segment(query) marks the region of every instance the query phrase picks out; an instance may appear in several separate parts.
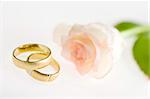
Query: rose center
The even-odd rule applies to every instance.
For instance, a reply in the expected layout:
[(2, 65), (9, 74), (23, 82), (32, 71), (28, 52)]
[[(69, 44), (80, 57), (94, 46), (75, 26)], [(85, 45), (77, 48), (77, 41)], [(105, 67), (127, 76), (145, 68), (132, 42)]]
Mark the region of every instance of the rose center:
[(77, 42), (75, 42), (72, 44), (72, 48), (71, 55), (74, 61), (75, 61), (80, 64), (84, 62), (86, 58), (86, 50), (84, 46), (84, 45), (81, 44)]

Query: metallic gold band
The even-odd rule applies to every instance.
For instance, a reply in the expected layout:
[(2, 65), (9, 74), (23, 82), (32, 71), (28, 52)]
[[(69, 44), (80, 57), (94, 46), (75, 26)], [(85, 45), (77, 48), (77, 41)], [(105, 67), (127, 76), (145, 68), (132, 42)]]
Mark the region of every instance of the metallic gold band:
[[(33, 70), (45, 67), (45, 66), (49, 65), (49, 63), (51, 60), (51, 50), (47, 47), (43, 45), (39, 44), (27, 44), (20, 46), (16, 48), (13, 52), (13, 61), (15, 65), (19, 67), (27, 70), (30, 69), (28, 70)], [(41, 53), (45, 53), (47, 56), (42, 59), (41, 59), (37, 61), (32, 62), (28, 61), (24, 61), (16, 57), (19, 55), (23, 53), (24, 53), (26, 52), (34, 52)]]
[[(27, 70), (27, 73), (33, 77), (34, 78), (41, 81), (51, 81), (55, 79), (58, 75), (60, 70), (60, 66), (59, 65), (55, 59), (51, 57), (51, 62), (48, 64), (51, 65), (55, 70), (55, 72), (51, 74), (46, 74), (42, 73), (37, 70)], [(46, 56), (46, 54), (42, 54), (41, 53), (37, 54), (33, 54), (27, 59), (30, 60), (38, 60), (42, 58), (44, 56)]]
[[(21, 46), (20, 46), (16, 48), (13, 52), (13, 61), (15, 65), (21, 68), (26, 70), (28, 74), (29, 74), (34, 78), (41, 81), (51, 81), (55, 79), (58, 75), (60, 70), (60, 67), (56, 60), (51, 56), (51, 50), (47, 47), (43, 45), (39, 44), (26, 44)], [(51, 74), (47, 74), (39, 72), (38, 69), (39, 69), (43, 68), (47, 66), (50, 65), (54, 68), (56, 72), (55, 72)], [(29, 52), (33, 52), (35, 53), (31, 53), (27, 58), (27, 60), (25, 60), (25, 61), (18, 58), (17, 56), (21, 55), (20, 54), (26, 53)], [(33, 60), (35, 61), (32, 61)]]

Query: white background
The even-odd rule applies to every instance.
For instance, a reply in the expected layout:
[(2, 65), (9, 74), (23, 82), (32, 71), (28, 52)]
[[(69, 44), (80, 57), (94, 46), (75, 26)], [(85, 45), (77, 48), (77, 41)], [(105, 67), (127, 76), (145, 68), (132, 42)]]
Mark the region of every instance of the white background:
[[(71, 23), (77, 23), (86, 24), (92, 22), (100, 22), (104, 23), (108, 25), (113, 25), (120, 21), (129, 20), (135, 21), (144, 24), (148, 24), (148, 6), (146, 1), (124, 2), (112, 2), (109, 1), (105, 2), (0, 2), (0, 9), (1, 27), (0, 34), (2, 45), (1, 52), (3, 52), (0, 57), (1, 61), (0, 66), (0, 96), (5, 97), (68, 97), (122, 97), (126, 96), (128, 97), (132, 96), (137, 97), (148, 97), (148, 78), (143, 74), (134, 60), (132, 54), (132, 45), (136, 38), (129, 38), (125, 39), (126, 45), (120, 59), (117, 64), (113, 67), (112, 71), (103, 79), (98, 80), (84, 79), (84, 77), (80, 77), (76, 71), (74, 65), (61, 57), (60, 53), (60, 49), (57, 45), (53, 43), (52, 36), (53, 31), (56, 25), (62, 22)], [(25, 43), (40, 43), (46, 45), (51, 48), (54, 57), (58, 60), (61, 65), (61, 73), (59, 77), (55, 81), (47, 83), (43, 83), (35, 80), (30, 77), (25, 71), (18, 68), (12, 63), (11, 57), (13, 49), (20, 45)]]

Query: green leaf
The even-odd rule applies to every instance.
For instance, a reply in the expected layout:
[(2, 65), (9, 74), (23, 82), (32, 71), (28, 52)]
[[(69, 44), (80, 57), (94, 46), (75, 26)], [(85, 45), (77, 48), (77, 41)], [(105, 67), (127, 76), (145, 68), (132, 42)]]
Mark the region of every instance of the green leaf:
[(116, 28), (120, 31), (122, 36), (126, 38), (126, 37), (137, 36), (138, 38), (135, 43), (133, 49), (133, 55), (137, 63), (142, 71), (149, 77), (150, 77), (150, 25), (142, 25), (132, 22), (122, 22), (120, 23), (115, 25), (115, 29)]
[(116, 28), (121, 32), (135, 27), (140, 26), (139, 24), (132, 22), (122, 22), (117, 24), (116, 23), (115, 28)]
[(134, 57), (140, 68), (149, 78), (150, 76), (150, 32), (146, 33), (144, 33), (140, 36), (139, 36), (134, 45), (133, 49), (133, 53)]

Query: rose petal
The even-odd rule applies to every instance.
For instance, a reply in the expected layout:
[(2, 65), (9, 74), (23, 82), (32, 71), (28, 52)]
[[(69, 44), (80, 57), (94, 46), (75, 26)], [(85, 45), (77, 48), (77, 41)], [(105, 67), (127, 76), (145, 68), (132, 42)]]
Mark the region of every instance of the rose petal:
[(55, 29), (53, 34), (53, 38), (54, 42), (61, 46), (63, 40), (62, 40), (66, 35), (67, 37), (72, 26), (71, 25), (67, 25), (67, 24), (62, 23), (58, 25)]
[[(123, 40), (121, 36), (117, 30), (113, 28), (106, 26), (102, 24), (90, 24), (85, 26), (85, 32), (89, 33), (89, 35), (91, 35), (95, 43), (95, 46), (97, 46), (96, 50), (97, 54), (96, 60), (95, 61), (95, 65), (91, 74), (95, 77), (98, 78), (100, 78), (107, 74), (110, 70), (114, 64), (114, 62), (118, 59), (120, 55), (122, 50), (121, 50), (123, 42)], [(98, 56), (99, 55), (101, 56)]]
[(106, 46), (112, 49), (113, 57), (115, 59), (114, 61), (118, 60), (119, 57), (122, 51), (124, 44), (123, 38), (121, 36), (119, 32), (119, 31), (114, 28), (110, 26), (105, 25), (100, 23), (96, 23), (94, 24), (90, 24), (83, 26), (85, 27), (84, 30), (86, 32), (93, 38), (94, 42), (98, 44), (100, 47), (100, 49), (104, 47), (105, 46), (106, 48)]

